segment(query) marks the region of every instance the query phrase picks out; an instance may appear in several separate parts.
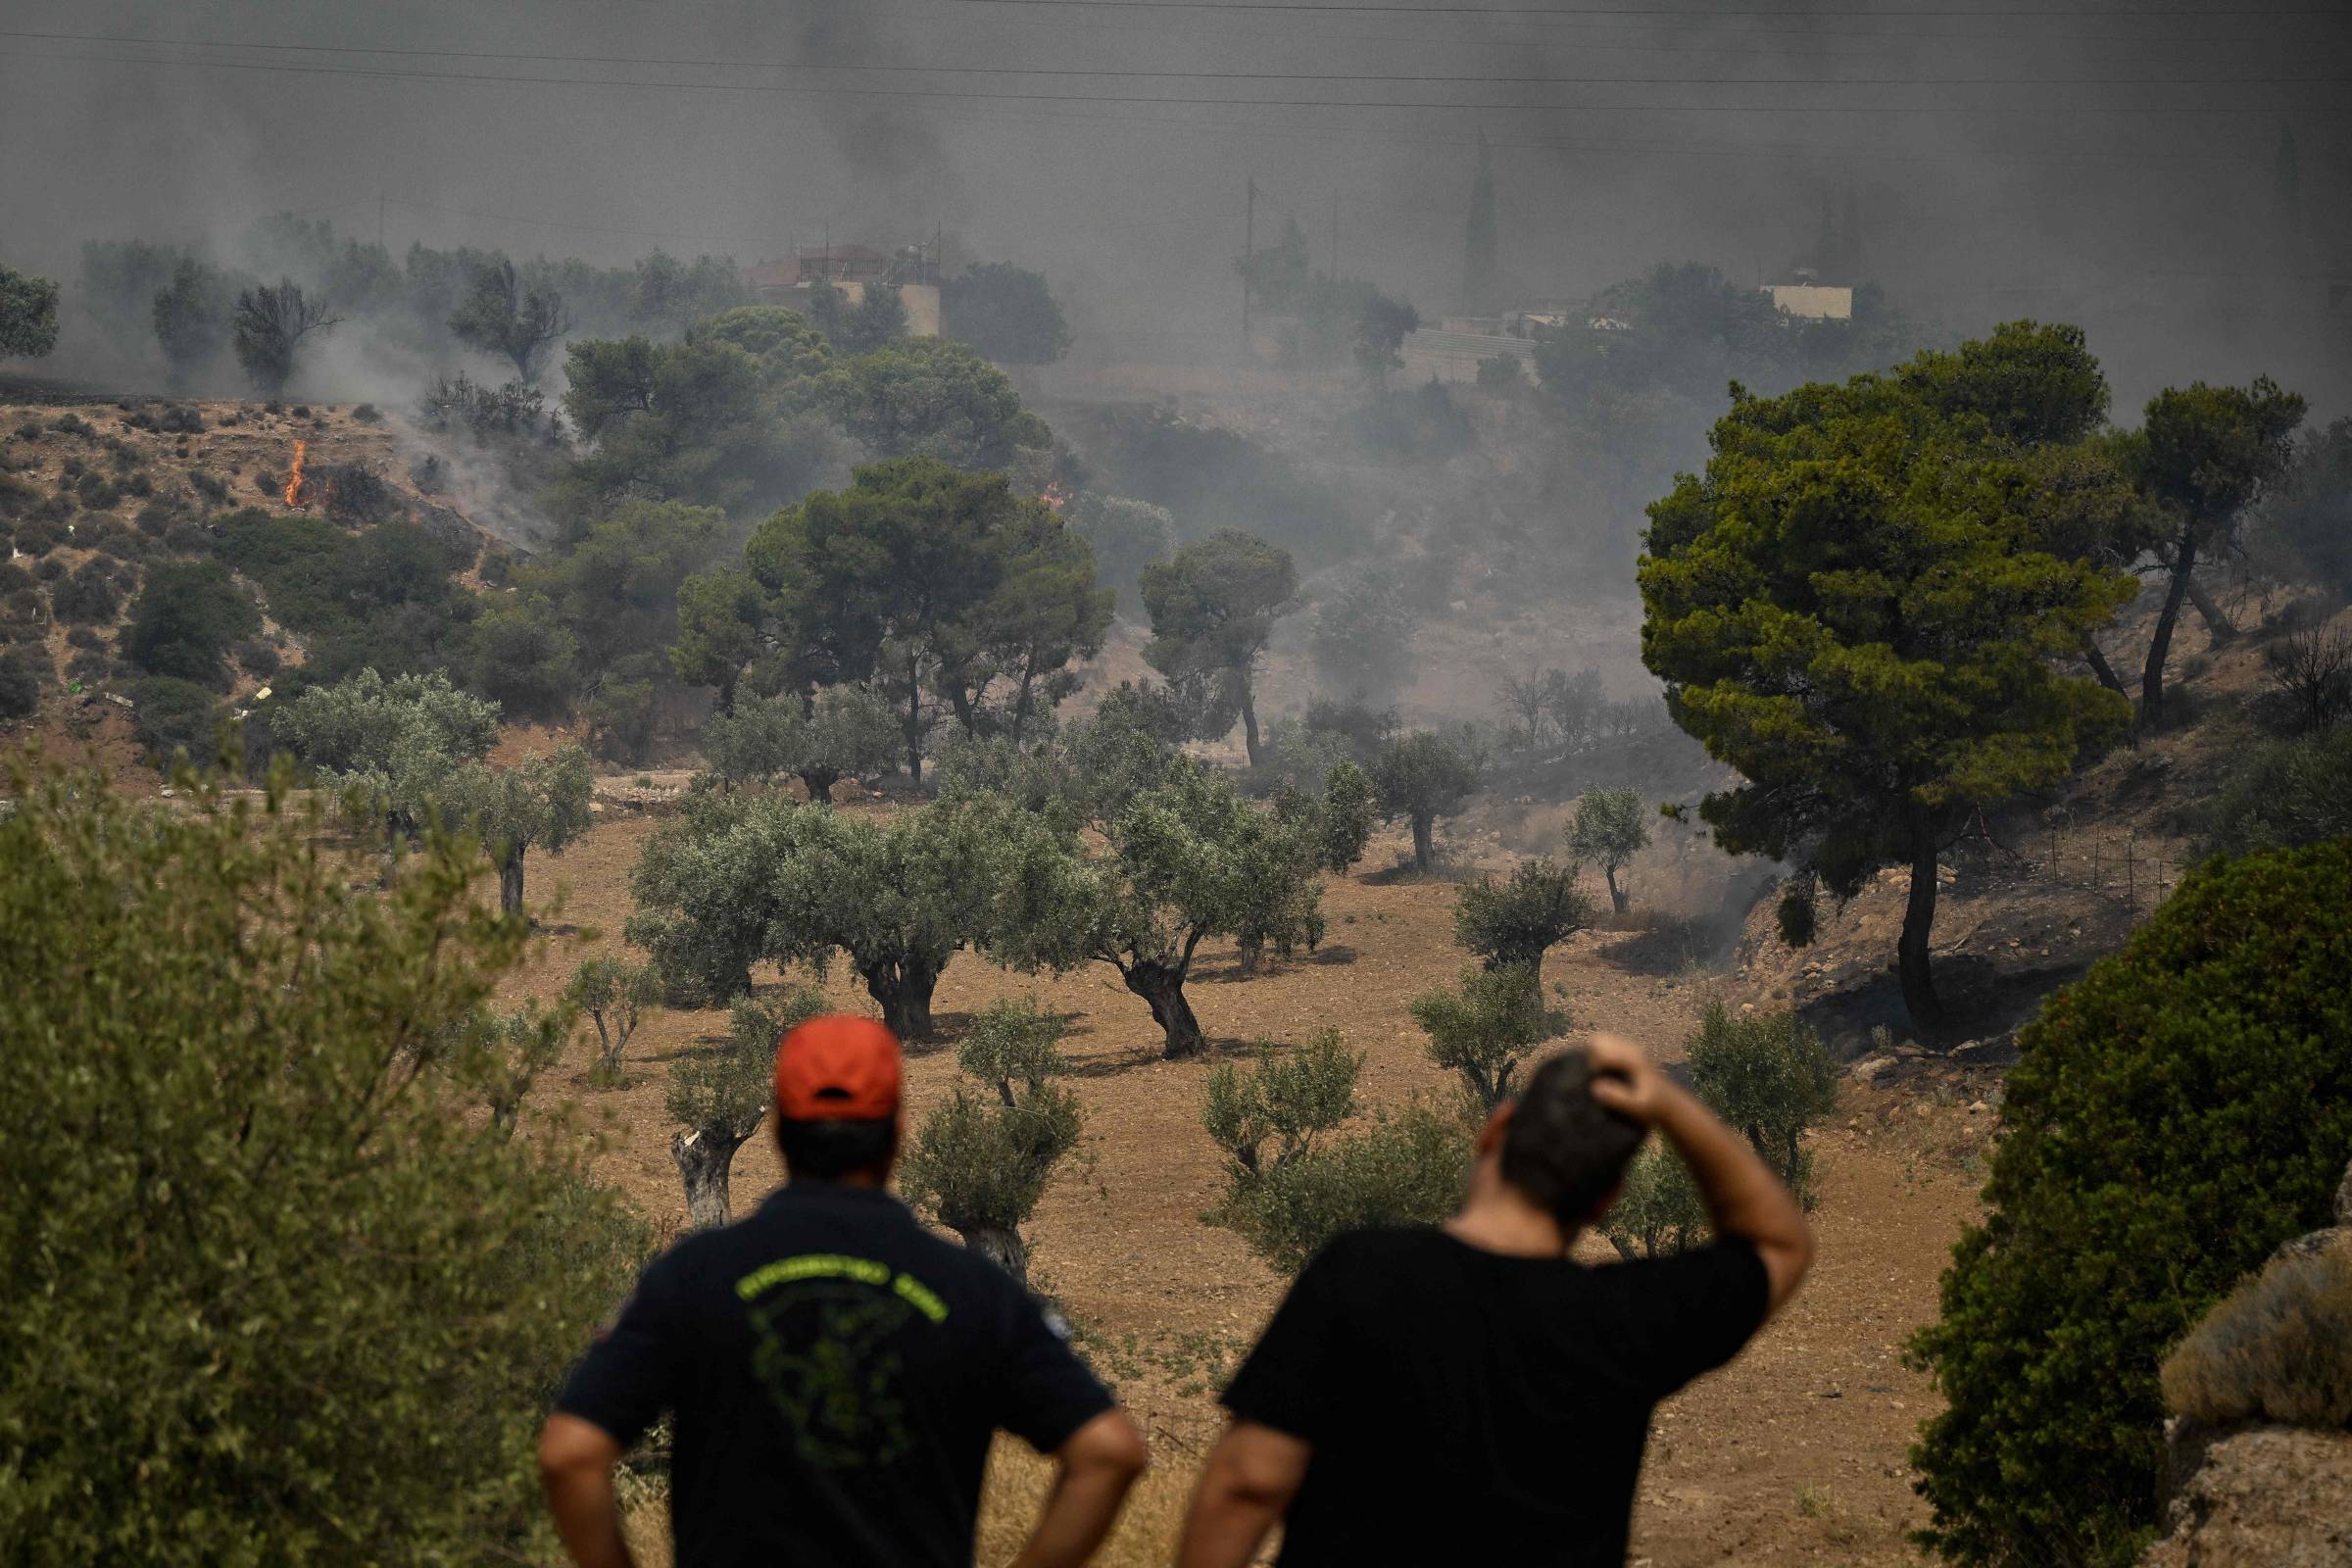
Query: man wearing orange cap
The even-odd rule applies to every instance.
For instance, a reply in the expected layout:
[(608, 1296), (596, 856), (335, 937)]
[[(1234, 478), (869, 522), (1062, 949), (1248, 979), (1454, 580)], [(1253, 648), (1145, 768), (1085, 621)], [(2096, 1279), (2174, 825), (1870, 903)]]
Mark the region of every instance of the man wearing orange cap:
[(969, 1565), (985, 1460), (994, 1431), (1004, 1427), (1057, 1461), (1058, 1477), (1018, 1565), (1045, 1568), (1083, 1563), (1102, 1539), (1146, 1456), (1135, 1427), (1068, 1348), (1056, 1321), (993, 1262), (928, 1233), (886, 1187), (900, 1146), (900, 1054), (897, 1039), (871, 1019), (825, 1016), (800, 1025), (781, 1041), (776, 1065), (777, 1139), (790, 1180), (746, 1220), (687, 1238), (650, 1265), (616, 1322), (576, 1367), (540, 1438), (540, 1471), (559, 1534), (579, 1568), (629, 1568), (612, 1472), (625, 1448), (665, 1412), (674, 1420), (671, 1521), (677, 1568), (839, 1564)]

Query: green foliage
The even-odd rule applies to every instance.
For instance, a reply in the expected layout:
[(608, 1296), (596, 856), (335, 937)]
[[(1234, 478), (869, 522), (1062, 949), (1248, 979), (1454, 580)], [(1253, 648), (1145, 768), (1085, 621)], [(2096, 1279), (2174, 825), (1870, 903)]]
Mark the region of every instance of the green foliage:
[(41, 358), (53, 350), (58, 332), (57, 303), (59, 286), (52, 280), (0, 268), (0, 358)]
[(1187, 422), (1168, 404), (1109, 411), (1102, 416), (1102, 444), (1099, 452), (1090, 442), (1090, 458), (1100, 456), (1114, 491), (1166, 509), (1174, 517), (1178, 539), (1200, 539), (1221, 528), (1241, 528), (1278, 544), (1311, 566), (1357, 553), (1363, 545), (1357, 520), (1339, 492), (1302, 477), (1287, 459), (1234, 430)]
[(1630, 902), (1630, 891), (1620, 887), (1617, 876), (1634, 856), (1648, 845), (1650, 815), (1637, 791), (1630, 789), (1591, 789), (1580, 799), (1568, 838), (1568, 851), (1576, 860), (1599, 866), (1609, 887), (1615, 911), (1622, 914)]
[(901, 738), (898, 717), (880, 697), (862, 686), (834, 686), (819, 692), (810, 705), (797, 696), (740, 697), (731, 710), (713, 713), (704, 726), (700, 743), (714, 772), (729, 781), (762, 783), (787, 774), (801, 778), (811, 801), (826, 801), (834, 784), (844, 778), (864, 779), (887, 771), (897, 756)]
[(160, 768), (169, 769), (182, 756), (201, 766), (218, 757), (220, 727), (226, 715), (221, 702), (210, 688), (171, 676), (151, 676), (130, 683), (128, 694), (133, 702), (132, 726), (146, 760)]
[(1038, 1008), (1034, 1001), (1001, 999), (980, 1013), (958, 1054), (958, 1065), (983, 1088), (977, 1095), (958, 1085), (952, 1098), (929, 1113), (916, 1131), (903, 1161), (901, 1185), (907, 1199), (1025, 1280), (1027, 1249), (1018, 1229), (1030, 1219), (1054, 1167), (1075, 1145), (1082, 1125), (1082, 1107), (1075, 1094), (1048, 1081), (1066, 1066), (1058, 1051), (1068, 1023)]
[(1118, 610), (1132, 618), (1141, 611), (1140, 576), (1147, 568), (1168, 560), (1175, 546), (1174, 520), (1165, 508), (1130, 498), (1085, 492), (1069, 501), (1062, 514), (1071, 530), (1087, 541), (1097, 563), (1100, 579), (1116, 593)]
[(1041, 417), (1021, 408), (1017, 391), (1003, 373), (965, 344), (935, 338), (904, 339), (845, 363), (836, 406), (844, 427), (879, 458), (927, 457), (962, 469), (1003, 469), (1015, 463), (1024, 449), (1042, 451), (1050, 446), (1052, 434)]
[(2306, 434), (2286, 470), (2267, 489), (2256, 510), (2253, 532), (2258, 542), (2285, 567), (2282, 573), (2323, 586), (2339, 596), (2352, 597), (2352, 415)]
[(1725, 850), (1792, 858), (1846, 895), (1888, 858), (1913, 866), (1917, 885), (1899, 949), (1905, 999), (1916, 1018), (1936, 1011), (1925, 944), (1933, 912), (1932, 860), (1947, 825), (1969, 810), (2065, 778), (2084, 750), (2119, 731), (2127, 716), (2119, 696), (2054, 667), (2111, 615), (2131, 588), (2123, 574), (2085, 559), (2051, 554), (2045, 491), (2019, 447), (1992, 439), (1982, 416), (1952, 417), (1911, 389), (1923, 361), (1905, 380), (1859, 376), (1841, 386), (1810, 385), (1776, 400), (1742, 395), (1715, 428), (1710, 464), (1650, 508), (1642, 578), (1644, 663), (1665, 681), (1674, 720), (1745, 777), (1740, 787), (1708, 795), (1699, 812)]
[(232, 646), (262, 629), (260, 614), (220, 563), (207, 562), (161, 562), (149, 567), (121, 638), (121, 648), (131, 662), (151, 674), (174, 677), (221, 690), (229, 684), (225, 657)]
[(1483, 1116), (1511, 1096), (1514, 1073), (1538, 1047), (1564, 1034), (1570, 1022), (1566, 1012), (1545, 1008), (1538, 967), (1530, 962), (1513, 962), (1463, 971), (1457, 989), (1436, 988), (1414, 999), (1409, 1010), (1428, 1037), (1427, 1054), (1435, 1064), (1459, 1076), (1473, 1105)]
[(578, 642), (546, 597), (516, 593), (492, 599), (472, 624), (468, 641), (469, 686), (507, 711), (525, 718), (557, 718), (568, 711), (577, 692)]
[(2132, 1563), (2154, 1527), (2162, 1417), (2157, 1366), (2164, 1350), (2281, 1241), (2327, 1222), (2330, 1197), (2352, 1146), (2352, 841), (2213, 863), (2194, 872), (2124, 948), (2051, 1000), (2024, 1035), (2002, 1112), (2008, 1135), (1993, 1151), (1984, 1223), (1968, 1230), (1942, 1282), (1940, 1317), (1912, 1340), (1915, 1362), (1932, 1371), (1950, 1406), (1926, 1424), (1912, 1455), (1934, 1514), (1925, 1541), (1958, 1562)]
[(328, 687), (314, 687), (275, 709), (271, 720), (271, 738), (317, 773), (323, 786), (383, 816), (394, 831), (412, 832), (421, 825), (442, 785), (460, 766), (483, 759), (497, 739), (498, 706), (456, 690), (444, 674), (407, 675), (387, 680), (370, 668)]
[(501, 869), (504, 904), (508, 914), (521, 913), (524, 854), (530, 849), (557, 856), (592, 826), (592, 769), (586, 754), (577, 746), (565, 746), (551, 755), (532, 755), (512, 767), (496, 767), (476, 760), (437, 778), (416, 780), (425, 793), (415, 806), (401, 800), (398, 808), (414, 815), (436, 809), (449, 824), (466, 823)]
[(897, 711), (909, 770), (919, 776), (927, 696), (944, 701), (968, 736), (1004, 728), (1018, 738), (1026, 719), (1061, 701), (1077, 684), (1067, 665), (1098, 651), (1109, 619), (1110, 594), (1095, 588), (1088, 548), (1042, 500), (1014, 494), (1003, 475), (962, 473), (928, 458), (910, 458), (862, 466), (842, 492), (817, 492), (760, 526), (745, 548), (746, 575), (690, 580), (676, 667), (730, 689), (748, 654), (771, 690), (796, 693), (809, 686), (873, 679)]
[(1624, 1258), (1669, 1255), (1702, 1244), (1709, 1232), (1702, 1202), (1688, 1169), (1676, 1152), (1654, 1138), (1642, 1148), (1627, 1168), (1621, 1193), (1601, 1220), (1599, 1230)]
[(2310, 845), (2352, 834), (2352, 724), (2339, 723), (2325, 731), (2293, 739), (2262, 743), (2241, 756), (2218, 791), (2203, 808), (2196, 842), (2199, 854), (2245, 854)]
[(1066, 970), (1094, 960), (1112, 964), (1130, 990), (1150, 1003), (1172, 1058), (1196, 1053), (1205, 1041), (1183, 991), (1197, 948), (1209, 935), (1231, 934), (1282, 952), (1320, 939), (1320, 880), (1311, 852), (1288, 823), (1241, 799), (1226, 780), (1191, 759), (1169, 758), (1158, 766), (1156, 778), (1123, 801), (1105, 801), (1091, 822), (1102, 842), (1054, 831), (1032, 831), (1010, 846), (1010, 872), (986, 945), (996, 960), (1020, 971)]
[(1454, 908), (1454, 935), (1458, 945), (1483, 959), (1488, 970), (1524, 968), (1540, 982), (1542, 962), (1547, 950), (1570, 935), (1592, 925), (1594, 909), (1576, 886), (1577, 868), (1540, 859), (1520, 862), (1501, 885), (1485, 876), (1463, 886)]
[(1734, 1016), (1719, 1003), (1708, 1004), (1698, 1030), (1685, 1045), (1695, 1094), (1727, 1124), (1743, 1135), (1775, 1174), (1809, 1209), (1814, 1201), (1810, 1155), (1801, 1145), (1803, 1132), (1835, 1107), (1836, 1084), (1833, 1062), (1817, 1034), (1790, 1010)]
[[(320, 517), (273, 515), (253, 508), (222, 518), (215, 551), (220, 560), (262, 587), (273, 619), (306, 639), (305, 679), (321, 685), (338, 681), (369, 666), (394, 675), (449, 664), (451, 652), (462, 649), (475, 602), (450, 579), (471, 563), (464, 551), (413, 524), (391, 521), (353, 534)], [(513, 614), (509, 601), (493, 601), (491, 614)], [(485, 672), (501, 675), (518, 664), (493, 666)]]
[(1047, 364), (1060, 359), (1069, 347), (1070, 333), (1059, 305), (1053, 299), (1044, 276), (1004, 262), (972, 266), (942, 284), (941, 301), (947, 331), (992, 361), (1007, 364)]
[(860, 356), (882, 350), (907, 336), (908, 317), (900, 288), (892, 284), (872, 283), (863, 287), (858, 301), (840, 316), (838, 326), (827, 334), (836, 349), (846, 356)]
[(0, 649), (0, 719), (15, 719), (28, 716), (37, 711), (41, 689), (41, 671), (24, 650), (17, 648)]
[(1308, 650), (1327, 690), (1383, 700), (1396, 692), (1412, 673), (1412, 648), (1418, 621), (1406, 601), (1403, 580), (1390, 568), (1374, 566), (1350, 574), (1317, 609), (1309, 638)]
[[(1414, 464), (1441, 463), (1475, 446), (1475, 430), (1468, 414), (1446, 386), (1433, 379), (1407, 390), (1378, 390), (1342, 421), (1342, 431), (1371, 452), (1396, 462)], [(1402, 361), (1392, 356), (1393, 365)]]
[(1226, 689), (1244, 721), (1251, 765), (1261, 761), (1254, 710), (1254, 669), (1278, 618), (1289, 607), (1297, 589), (1297, 570), (1289, 553), (1263, 539), (1236, 529), (1223, 529), (1180, 549), (1172, 560), (1145, 567), (1138, 584), (1151, 623), (1153, 638), (1144, 651), (1146, 660), (1172, 682), (1199, 677)]
[(2159, 1380), (2168, 1409), (2213, 1426), (2259, 1420), (2335, 1431), (2352, 1427), (2352, 1249), (2338, 1244), (2278, 1256), (2207, 1314), (2163, 1362)]
[(677, 343), (658, 344), (643, 337), (569, 342), (564, 409), (587, 447), (559, 486), (559, 501), (582, 527), (604, 509), (623, 499), (647, 497), (720, 508), (736, 518), (760, 515), (805, 492), (830, 455), (820, 411), (832, 397), (828, 351), (771, 307), (724, 312)]
[(58, 580), (51, 591), (52, 611), (58, 620), (70, 624), (104, 625), (112, 622), (121, 604), (113, 574), (103, 562), (94, 559), (85, 562), (67, 576)]
[(475, 1115), (489, 1063), (461, 1044), (465, 1022), (522, 955), (522, 930), (473, 905), (469, 857), (445, 844), (403, 861), (388, 887), (319, 849), (319, 826), (280, 791), (233, 802), (200, 785), (163, 810), (116, 795), (98, 774), (15, 779), (19, 809), (0, 826), (0, 930), (21, 966), (0, 1004), (14, 1086), (0, 1105), (12, 1263), (0, 1276), (0, 1338), (11, 1372), (0, 1392), (0, 1534), (58, 1563), (208, 1561), (249, 1564), (536, 1560), (548, 1553), (529, 1438), (575, 1350), (626, 1291), (649, 1238), (587, 1175), (578, 1146), (555, 1127), (516, 1141)]
[(1406, 819), (1412, 830), (1416, 870), (1427, 872), (1434, 857), (1433, 829), (1437, 818), (1458, 812), (1477, 789), (1484, 771), (1484, 752), (1466, 732), (1456, 738), (1430, 731), (1415, 731), (1385, 742), (1376, 756), (1369, 774), (1380, 810), (1386, 817)]
[(590, 686), (623, 662), (662, 653), (677, 637), (680, 584), (718, 554), (726, 528), (725, 514), (718, 508), (633, 499), (616, 504), (564, 549), (515, 571), (513, 583), (523, 594), (545, 596), (558, 622), (574, 645), (578, 684)]
[(1326, 1031), (1286, 1058), (1263, 1050), (1254, 1071), (1244, 1077), (1227, 1062), (1211, 1073), (1203, 1110), (1204, 1127), (1229, 1156), (1227, 1193), (1203, 1221), (1235, 1231), (1257, 1256), (1285, 1274), (1294, 1274), (1331, 1238), (1345, 1231), (1379, 1225), (1436, 1223), (1458, 1203), (1471, 1157), (1469, 1132), (1459, 1116), (1421, 1102), (1375, 1116), (1372, 1125), (1349, 1136), (1332, 1136), (1354, 1111), (1353, 1092), (1363, 1059), (1346, 1051), (1336, 1031)]
[(566, 985), (563, 1001), (591, 1019), (599, 1038), (599, 1060), (592, 1077), (606, 1088), (618, 1085), (626, 1046), (646, 1010), (659, 1003), (660, 986), (651, 966), (607, 956), (583, 959)]
[(174, 386), (185, 386), (216, 360), (227, 340), (229, 306), (227, 284), (217, 270), (189, 256), (178, 259), (168, 282), (153, 295), (150, 316), (155, 335), (168, 363)]
[(647, 952), (671, 1004), (703, 1006), (728, 1000), (751, 990), (750, 965), (764, 953), (768, 920), (779, 906), (769, 872), (783, 854), (795, 808), (777, 796), (689, 795), (684, 809), (651, 834), (631, 876), (633, 907), (625, 927), (628, 943)]

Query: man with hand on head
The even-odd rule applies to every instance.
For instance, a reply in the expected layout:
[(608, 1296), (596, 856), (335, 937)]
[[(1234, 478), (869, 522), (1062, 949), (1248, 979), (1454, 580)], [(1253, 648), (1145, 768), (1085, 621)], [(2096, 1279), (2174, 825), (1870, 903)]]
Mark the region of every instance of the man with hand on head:
[(540, 1438), (539, 1469), (560, 1537), (579, 1568), (629, 1568), (612, 1473), (625, 1448), (663, 1413), (674, 1421), (670, 1507), (676, 1568), (749, 1568), (756, 1565), (969, 1565), (984, 1469), (994, 1431), (1005, 1428), (1056, 1461), (1057, 1476), (1018, 1568), (1062, 1568), (1088, 1560), (1147, 1458), (1137, 1430), (1069, 1348), (1058, 1323), (992, 1261), (929, 1234), (886, 1187), (901, 1143), (899, 1042), (871, 1019), (826, 1016), (799, 1025), (780, 1042), (775, 1070), (776, 1133), (789, 1182), (743, 1221), (688, 1237), (650, 1265), (617, 1320), (578, 1363)]
[[(1653, 1405), (1690, 1380), (1730, 1359), (1794, 1292), (1814, 1250), (1798, 1204), (1747, 1144), (1622, 1039), (1601, 1036), (1547, 1059), (1481, 1132), (1468, 1199), (1445, 1227), (1366, 1231), (1335, 1239), (1309, 1263), (1223, 1397), (1232, 1419), (1203, 1471), (1185, 1529), (1179, 1568), (1244, 1568), (1277, 1521), (1283, 1522), (1283, 1568), (1394, 1563), (1623, 1564), (1637, 1481)], [(1592, 1267), (1569, 1259), (1570, 1246), (1615, 1202), (1628, 1164), (1652, 1127), (1674, 1145), (1697, 1184), (1717, 1240), (1675, 1256)]]

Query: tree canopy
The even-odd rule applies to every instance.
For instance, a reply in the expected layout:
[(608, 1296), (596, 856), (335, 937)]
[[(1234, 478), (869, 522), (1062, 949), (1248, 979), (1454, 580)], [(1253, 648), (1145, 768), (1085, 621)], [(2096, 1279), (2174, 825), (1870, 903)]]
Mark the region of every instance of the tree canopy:
[(1911, 899), (1898, 950), (1905, 1004), (1919, 1023), (1939, 1015), (1928, 958), (1940, 844), (1966, 810), (2063, 779), (2085, 749), (2119, 732), (2128, 715), (2115, 693), (2054, 668), (2130, 596), (2130, 580), (2107, 564), (2051, 554), (2035, 470), (1978, 418), (1952, 418), (1898, 380), (1863, 375), (1840, 386), (1811, 384), (1775, 400), (1741, 395), (1714, 429), (1709, 465), (1651, 507), (1642, 580), (1644, 663), (1666, 682), (1673, 717), (1746, 781), (1706, 797), (1699, 813), (1725, 849), (1796, 859), (1843, 896), (1889, 858), (1911, 867)]
[(1263, 760), (1254, 703), (1254, 667), (1271, 636), (1275, 619), (1290, 607), (1298, 582), (1290, 553), (1241, 529), (1221, 529), (1179, 550), (1172, 560), (1145, 566), (1138, 585), (1153, 633), (1144, 657), (1172, 682), (1199, 677), (1225, 687), (1244, 723), (1247, 751), (1252, 766)]
[(945, 339), (909, 337), (846, 362), (836, 405), (845, 428), (880, 458), (928, 457), (960, 468), (1001, 470), (1015, 463), (1022, 451), (1048, 449), (1052, 434), (1039, 416), (1022, 409), (1012, 382), (969, 346)]
[(1378, 806), (1384, 816), (1405, 818), (1412, 833), (1415, 868), (1427, 873), (1434, 860), (1434, 824), (1438, 818), (1458, 812), (1478, 787), (1484, 771), (1484, 755), (1468, 736), (1453, 737), (1431, 731), (1415, 731), (1384, 741), (1376, 754), (1369, 774)]
[(1042, 275), (1003, 262), (971, 266), (942, 285), (942, 307), (947, 331), (990, 360), (1007, 364), (1045, 364), (1060, 359), (1069, 346), (1070, 333), (1059, 305), (1054, 299)]
[(53, 280), (0, 268), (0, 358), (41, 358), (53, 350), (58, 332), (57, 305), (58, 286)]
[(11, 1266), (0, 1274), (0, 1336), (11, 1372), (0, 1384), (0, 1534), (61, 1562), (186, 1561), (200, 1519), (203, 1557), (253, 1564), (544, 1558), (552, 1549), (529, 1458), (531, 1433), (571, 1356), (626, 1292), (652, 1242), (611, 1195), (588, 1182), (584, 1150), (556, 1123), (520, 1140), (480, 1111), (511, 1078), (469, 1019), (523, 956), (524, 929), (474, 902), (472, 856), (444, 841), (399, 862), (387, 880), (322, 847), (322, 824), (277, 782), (258, 801), (199, 785), (163, 808), (116, 794), (102, 775), (15, 777), (16, 811), (0, 824), (0, 938), (22, 965), (0, 1002), (12, 1088), (0, 1101), (0, 1177), (10, 1194)]
[(1635, 789), (1604, 788), (1588, 791), (1580, 800), (1568, 837), (1568, 850), (1573, 858), (1599, 866), (1609, 890), (1614, 912), (1624, 914), (1630, 903), (1630, 890), (1619, 884), (1619, 872), (1649, 841), (1649, 812)]

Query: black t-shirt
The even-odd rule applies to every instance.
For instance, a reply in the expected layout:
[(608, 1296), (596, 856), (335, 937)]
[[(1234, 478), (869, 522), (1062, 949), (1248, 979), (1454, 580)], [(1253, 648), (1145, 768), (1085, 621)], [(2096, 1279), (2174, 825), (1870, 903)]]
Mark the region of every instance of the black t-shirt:
[(1337, 1239), (1310, 1262), (1223, 1397), (1234, 1416), (1309, 1441), (1312, 1458), (1284, 1525), (1283, 1568), (1388, 1563), (1623, 1564), (1633, 1497), (1653, 1404), (1691, 1379), (1729, 1359), (1762, 1323), (1768, 1283), (1754, 1247), (1735, 1240), (1671, 1257), (1602, 1267), (1484, 1251), (1436, 1229), (1367, 1231)]
[(1027, 1293), (990, 1260), (931, 1235), (885, 1191), (802, 1182), (781, 1190), (745, 1220), (685, 1239), (648, 1267), (632, 1299), (575, 1369), (556, 1406), (630, 1444), (665, 1411), (673, 1416), (672, 1525), (678, 1568), (855, 1564), (968, 1565), (988, 1446), (999, 1426), (1049, 1452), (1112, 1402)]

